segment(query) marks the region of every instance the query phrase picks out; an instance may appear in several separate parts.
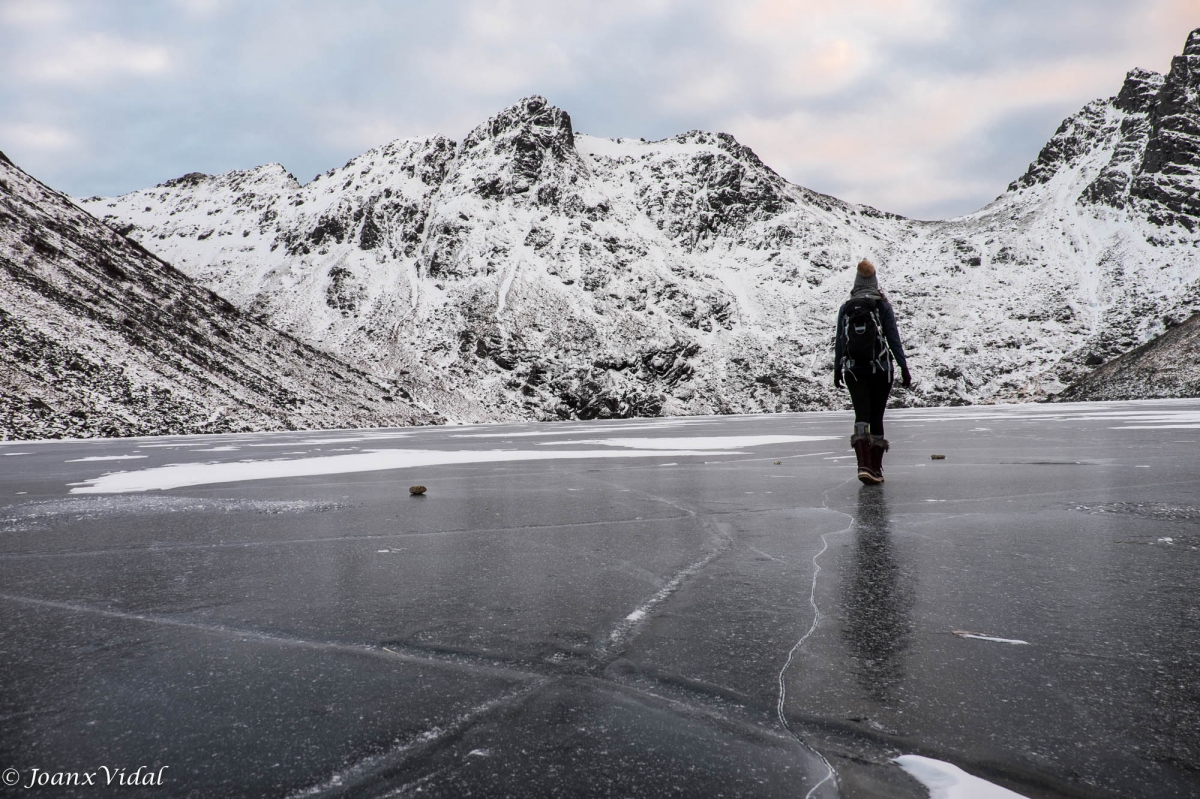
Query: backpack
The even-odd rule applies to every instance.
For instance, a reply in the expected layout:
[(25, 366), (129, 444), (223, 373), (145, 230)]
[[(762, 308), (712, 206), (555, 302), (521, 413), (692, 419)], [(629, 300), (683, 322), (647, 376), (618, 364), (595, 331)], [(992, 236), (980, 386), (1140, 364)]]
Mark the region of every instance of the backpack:
[(854, 370), (864, 369), (870, 363), (872, 373), (880, 371), (888, 372), (890, 356), (884, 335), (877, 308), (874, 300), (862, 298), (849, 300), (844, 306), (844, 319), (843, 328), (839, 333), (843, 340), (846, 369)]

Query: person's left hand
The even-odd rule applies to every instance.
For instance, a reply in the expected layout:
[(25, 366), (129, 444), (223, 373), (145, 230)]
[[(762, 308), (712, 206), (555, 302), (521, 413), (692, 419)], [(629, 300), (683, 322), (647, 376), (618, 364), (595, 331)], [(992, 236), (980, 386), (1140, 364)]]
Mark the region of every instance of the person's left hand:
[(907, 367), (902, 367), (902, 386), (906, 388), (911, 387), (912, 381), (912, 377), (910, 372)]

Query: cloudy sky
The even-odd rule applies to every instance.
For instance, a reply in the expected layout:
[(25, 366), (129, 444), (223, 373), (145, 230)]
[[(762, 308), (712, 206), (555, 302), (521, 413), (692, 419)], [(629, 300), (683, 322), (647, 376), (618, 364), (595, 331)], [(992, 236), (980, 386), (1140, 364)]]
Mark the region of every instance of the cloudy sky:
[(457, 139), (500, 109), (533, 92), (570, 112), (578, 131), (605, 136), (660, 138), (692, 129), (729, 131), (789, 180), (839, 197), (924, 219), (970, 212), (991, 200), (1024, 169), (1061, 120), (1091, 99), (1116, 94), (1126, 71), (1137, 66), (1164, 72), (1200, 19), (1199, 0), (669, 0), (0, 0), (0, 150), (45, 183), (78, 196), (122, 193), (192, 171), (215, 173), (279, 161), (303, 181), (393, 138), (443, 133)]

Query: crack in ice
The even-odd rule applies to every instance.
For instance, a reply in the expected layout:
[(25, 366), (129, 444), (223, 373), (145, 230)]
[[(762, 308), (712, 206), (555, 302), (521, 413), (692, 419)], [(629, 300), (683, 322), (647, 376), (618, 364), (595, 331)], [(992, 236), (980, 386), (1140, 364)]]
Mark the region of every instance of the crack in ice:
[[(352, 787), (354, 783), (366, 781), (385, 769), (397, 767), (414, 754), (464, 731), (481, 717), (504, 705), (511, 704), (524, 698), (549, 682), (548, 677), (532, 682), (488, 700), (460, 714), (447, 724), (434, 726), (408, 738), (385, 752), (365, 758), (332, 775), (322, 782), (288, 794), (287, 799), (318, 796), (330, 792), (341, 793)], [(413, 783), (401, 786), (386, 795), (391, 796), (398, 795), (414, 785), (427, 781), (440, 772), (424, 775)]]
[[(824, 755), (813, 746), (805, 741), (791, 726), (786, 717), (786, 674), (802, 646), (818, 628), (821, 616), (820, 609), (816, 601), (816, 590), (818, 577), (822, 570), (818, 559), (829, 549), (828, 536), (846, 533), (853, 528), (855, 517), (840, 511), (833, 511), (849, 518), (849, 522), (845, 528), (821, 535), (822, 547), (811, 559), (814, 568), (810, 588), (809, 602), (813, 612), (813, 619), (808, 629), (791, 648), (783, 666), (778, 675), (778, 687), (777, 716), (781, 724), (800, 744), (816, 754), (828, 769), (826, 776), (809, 790), (804, 799), (810, 799), (822, 785), (832, 780), (836, 787), (836, 773), (832, 765)], [(828, 494), (834, 489), (845, 485), (847, 481), (822, 493), (822, 509), (831, 510), (828, 506)]]

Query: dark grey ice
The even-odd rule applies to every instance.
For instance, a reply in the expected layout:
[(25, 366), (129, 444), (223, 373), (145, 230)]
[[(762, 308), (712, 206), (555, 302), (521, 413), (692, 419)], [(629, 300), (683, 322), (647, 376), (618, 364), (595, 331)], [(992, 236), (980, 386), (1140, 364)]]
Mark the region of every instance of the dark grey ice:
[[(929, 794), (892, 759), (908, 754), (933, 758), (1027, 797), (1199, 797), (1200, 786), (1200, 616), (1195, 598), (1200, 562), (1200, 400), (1129, 403), (946, 408), (890, 412), (884, 486), (857, 482), (846, 413), (4, 444), (0, 449), (0, 765), (21, 775), (4, 796), (662, 796), (917, 797)], [(462, 453), (463, 463), (200, 484), (124, 493), (84, 493), (102, 474), (192, 463), (284, 462), (399, 449)], [(23, 788), (32, 772), (92, 773), (102, 767), (164, 769), (162, 787)], [(693, 455), (615, 446), (613, 439), (736, 437), (753, 443)], [(482, 452), (606, 451), (607, 457), (472, 461)], [(806, 440), (763, 444), (759, 436), (798, 436)]]

